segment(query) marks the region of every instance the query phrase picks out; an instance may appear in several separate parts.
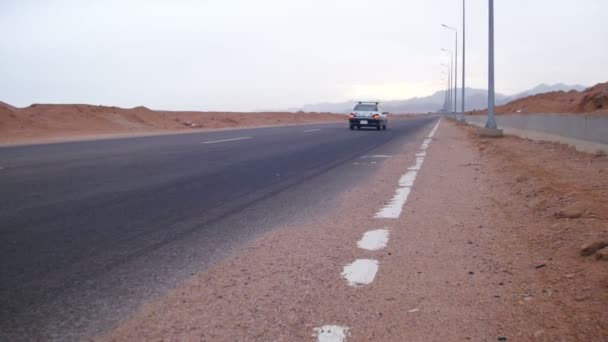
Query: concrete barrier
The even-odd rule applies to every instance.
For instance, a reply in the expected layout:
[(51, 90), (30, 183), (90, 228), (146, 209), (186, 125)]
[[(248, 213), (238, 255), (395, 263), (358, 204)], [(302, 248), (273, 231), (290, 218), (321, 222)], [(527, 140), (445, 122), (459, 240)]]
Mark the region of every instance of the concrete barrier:
[[(602, 151), (608, 153), (608, 116), (587, 115), (581, 114), (572, 115), (566, 114), (514, 114), (512, 115), (501, 115), (496, 117), (499, 128), (503, 129), (505, 134), (515, 135), (521, 137), (536, 140), (548, 141), (567, 144), (573, 146), (578, 150), (591, 153)], [(474, 115), (472, 116), (466, 116), (466, 121), (471, 124), (482, 127), (484, 126), (487, 120), (487, 116), (482, 116)]]

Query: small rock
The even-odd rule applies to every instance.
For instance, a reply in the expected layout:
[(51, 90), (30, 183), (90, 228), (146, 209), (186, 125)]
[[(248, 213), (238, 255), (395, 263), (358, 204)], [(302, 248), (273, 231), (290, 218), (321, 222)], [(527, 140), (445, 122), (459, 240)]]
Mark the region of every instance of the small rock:
[(508, 340), (507, 337), (501, 336), (502, 337), (498, 337), (498, 341), (507, 341)]
[(529, 179), (527, 177), (523, 176), (519, 176), (515, 179), (517, 183), (520, 183), (525, 182)]
[(544, 263), (540, 264), (539, 264), (534, 267), (537, 269), (538, 269), (546, 267), (546, 264)]
[(585, 212), (585, 209), (578, 205), (576, 205), (564, 209), (559, 211), (555, 213), (555, 217), (561, 219), (574, 219), (579, 218), (583, 216)]
[(596, 252), (596, 259), (599, 260), (608, 261), (608, 247), (604, 247)]
[(608, 241), (596, 241), (598, 242), (588, 243), (581, 247), (581, 252), (579, 253), (583, 256), (590, 256), (594, 254), (598, 251), (603, 249), (608, 246)]

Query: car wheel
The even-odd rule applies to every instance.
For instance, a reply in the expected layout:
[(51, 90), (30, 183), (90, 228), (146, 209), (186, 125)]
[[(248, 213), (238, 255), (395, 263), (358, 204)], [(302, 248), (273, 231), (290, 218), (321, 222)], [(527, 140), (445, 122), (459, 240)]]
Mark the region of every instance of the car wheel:
[(382, 128), (381, 124), (380, 126), (379, 124), (377, 127), (377, 130), (381, 130)]
[(354, 126), (350, 125), (352, 126), (349, 126), (350, 130), (354, 130)]
[(360, 130), (361, 130), (361, 126), (357, 126), (357, 129)]
[(387, 126), (385, 124), (383, 127), (383, 130), (387, 130)]

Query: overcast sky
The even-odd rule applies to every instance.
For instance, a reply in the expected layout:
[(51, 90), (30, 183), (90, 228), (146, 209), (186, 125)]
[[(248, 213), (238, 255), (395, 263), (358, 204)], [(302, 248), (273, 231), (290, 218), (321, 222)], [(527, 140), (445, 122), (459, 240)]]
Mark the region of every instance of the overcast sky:
[[(454, 47), (453, 33), (441, 27), (442, 23), (461, 28), (461, 0), (158, 0), (38, 0), (1, 0), (0, 5), (0, 100), (19, 106), (35, 103), (89, 103), (128, 107), (143, 105), (156, 109), (193, 110), (247, 110), (288, 108), (310, 103), (356, 99), (399, 99), (427, 95), (443, 87), (440, 63), (448, 58), (439, 49)], [(591, 85), (608, 80), (608, 0), (495, 0), (497, 92), (514, 93), (544, 83), (565, 83)], [(486, 88), (487, 62), (487, 0), (467, 0), (467, 86)]]

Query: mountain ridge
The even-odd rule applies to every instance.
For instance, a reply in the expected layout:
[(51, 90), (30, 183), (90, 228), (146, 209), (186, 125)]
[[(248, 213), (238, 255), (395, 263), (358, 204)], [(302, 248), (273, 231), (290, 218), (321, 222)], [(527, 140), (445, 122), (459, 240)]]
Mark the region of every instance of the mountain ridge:
[[(445, 90), (441, 90), (427, 96), (422, 96), (401, 100), (380, 101), (383, 105), (384, 110), (394, 113), (422, 113), (437, 112), (443, 108), (445, 99)], [(580, 85), (569, 85), (562, 83), (550, 84), (542, 83), (535, 87), (512, 95), (507, 95), (500, 93), (495, 93), (496, 105), (502, 105), (518, 99), (538, 94), (559, 91), (569, 91), (573, 90), (580, 91), (587, 89), (587, 87)], [(304, 105), (300, 107), (288, 109), (291, 112), (325, 112), (346, 113), (350, 112), (357, 100), (350, 100), (341, 102), (326, 102)], [(483, 89), (470, 88), (466, 88), (465, 110), (469, 111), (485, 109), (487, 106), (487, 90)], [(460, 92), (461, 88), (458, 88), (458, 106), (460, 109)]]

